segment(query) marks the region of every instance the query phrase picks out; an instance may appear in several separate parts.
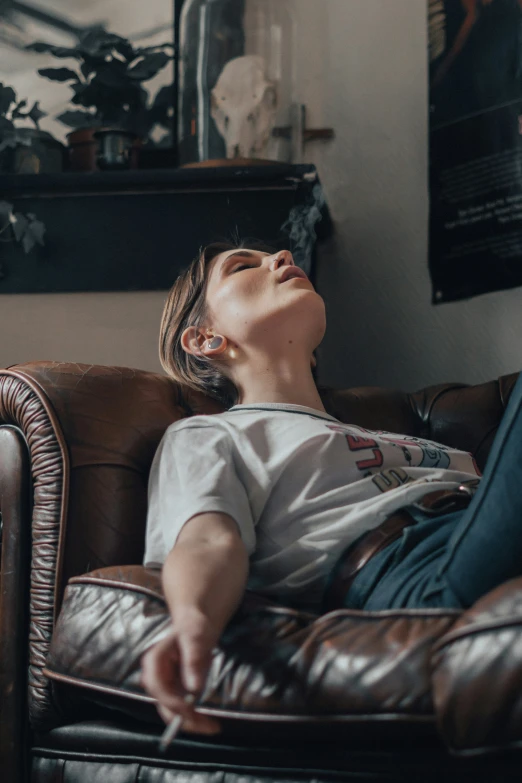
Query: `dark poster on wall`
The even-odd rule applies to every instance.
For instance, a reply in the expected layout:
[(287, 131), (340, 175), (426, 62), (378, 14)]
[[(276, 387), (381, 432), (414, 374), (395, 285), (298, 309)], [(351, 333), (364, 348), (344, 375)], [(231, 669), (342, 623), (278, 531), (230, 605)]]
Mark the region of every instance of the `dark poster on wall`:
[(488, 292), (522, 286), (522, 0), (429, 0), (430, 182), (430, 225), (429, 264), (432, 283), (432, 303), (440, 303), (464, 299)]

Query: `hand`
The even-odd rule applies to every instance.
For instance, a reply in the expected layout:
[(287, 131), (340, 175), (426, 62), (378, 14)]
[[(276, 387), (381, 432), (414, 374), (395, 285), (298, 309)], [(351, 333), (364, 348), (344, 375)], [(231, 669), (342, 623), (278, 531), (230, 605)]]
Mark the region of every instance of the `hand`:
[(183, 717), (182, 731), (206, 734), (217, 734), (221, 729), (219, 722), (209, 717), (197, 713), (193, 706), (185, 701), (185, 696), (189, 693), (198, 696), (204, 686), (210, 665), (212, 650), (216, 640), (206, 617), (193, 613), (190, 616), (174, 625), (169, 635), (149, 649), (142, 658), (142, 670), (141, 683), (145, 690), (157, 700), (157, 709), (164, 722), (169, 723), (176, 714)]

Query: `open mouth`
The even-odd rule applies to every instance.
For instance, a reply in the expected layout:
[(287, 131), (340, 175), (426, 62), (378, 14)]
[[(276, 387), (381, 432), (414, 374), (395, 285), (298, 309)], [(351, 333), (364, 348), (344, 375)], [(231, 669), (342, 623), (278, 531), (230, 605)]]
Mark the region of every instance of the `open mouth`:
[(285, 273), (282, 277), (284, 278), (279, 282), (286, 282), (290, 280), (300, 279), (304, 280), (308, 279), (304, 272), (303, 273), (301, 269), (297, 270), (293, 269), (291, 270), (293, 271)]

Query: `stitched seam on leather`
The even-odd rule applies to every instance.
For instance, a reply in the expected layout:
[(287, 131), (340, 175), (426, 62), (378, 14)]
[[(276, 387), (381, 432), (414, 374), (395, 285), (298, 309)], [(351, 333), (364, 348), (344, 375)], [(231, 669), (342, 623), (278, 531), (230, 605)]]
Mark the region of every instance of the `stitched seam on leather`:
[[(64, 524), (67, 514), (69, 478), (69, 457), (62, 431), (54, 409), (41, 386), (22, 372), (11, 370), (0, 370), (0, 419), (6, 423), (13, 423), (22, 430), (29, 448), (33, 489), (32, 523), (33, 541), (31, 545), (29, 657), (29, 711), (32, 721), (38, 722), (46, 718), (49, 712), (54, 715), (59, 714), (49, 683), (43, 674), (42, 667), (49, 651), (50, 637), (56, 620), (57, 608), (57, 589), (60, 582)], [(47, 484), (50, 476), (56, 487), (50, 494)], [(44, 578), (35, 578), (35, 574), (44, 572)], [(35, 609), (35, 602), (44, 607)]]
[[(70, 464), (68, 448), (55, 410), (50, 401), (45, 390), (38, 381), (20, 371), (11, 370), (5, 375), (17, 378), (32, 389), (37, 395), (37, 399), (44, 409), (48, 417), (62, 455), (61, 505), (59, 524), (57, 554), (56, 558), (55, 571), (53, 613), (53, 624), (56, 622), (59, 602), (58, 589), (61, 582), (64, 542), (64, 529), (67, 516), (70, 474)], [(0, 370), (0, 384), (4, 372)]]
[[(431, 416), (435, 403), (439, 401), (442, 396), (455, 389), (464, 389), (469, 388), (469, 384), (463, 383), (445, 383), (442, 389), (435, 396), (432, 400), (430, 405), (426, 413), (426, 418), (420, 419), (423, 424), (428, 424), (431, 433), (431, 426), (430, 422)], [(414, 401), (415, 395), (425, 393), (427, 389), (422, 389), (419, 391), (409, 393), (410, 403), (413, 411), (417, 418), (420, 418), (418, 409), (414, 408)]]
[(444, 608), (420, 609), (413, 608), (409, 609), (389, 609), (369, 611), (350, 609), (337, 609), (317, 618), (316, 623), (329, 621), (332, 617), (352, 617), (355, 619), (380, 620), (384, 618), (413, 618), (424, 619), (449, 617), (447, 618), (458, 617), (462, 616), (462, 610)]
[(428, 424), (428, 427), (430, 438), (433, 433), (433, 430), (431, 420), (433, 409), (436, 403), (444, 396), (451, 391), (463, 389), (470, 388), (470, 384), (446, 384), (444, 388), (434, 397), (428, 409), (426, 418), (423, 421), (424, 424)]
[(517, 615), (512, 617), (498, 619), (497, 621), (490, 621), (471, 625), (465, 628), (455, 630), (450, 632), (441, 640), (434, 645), (433, 652), (438, 651), (458, 640), (483, 633), (509, 627), (518, 626), (522, 625), (522, 617)]
[(506, 380), (506, 376), (500, 376), (497, 380), (497, 387), (500, 401), (504, 410), (505, 410), (509, 402), (514, 387), (518, 379), (519, 373), (514, 373), (515, 377), (513, 385), (510, 391), (507, 401), (503, 393), (503, 389), (506, 384), (501, 382)]
[(54, 672), (45, 666), (42, 671), (49, 679), (54, 680), (68, 684), (73, 684), (86, 689), (99, 691), (113, 695), (122, 695), (128, 698), (148, 703), (155, 704), (156, 700), (152, 697), (140, 693), (127, 688), (106, 685), (92, 680), (85, 680), (81, 678)]
[[(421, 715), (398, 713), (365, 713), (357, 714), (323, 713), (307, 714), (291, 713), (281, 714), (268, 712), (264, 713), (231, 710), (203, 704), (196, 709), (203, 714), (238, 718), (242, 720), (265, 720), (269, 719), (281, 722), (326, 722), (332, 721), (340, 722), (369, 721), (384, 720), (397, 721), (434, 722), (434, 715)], [(113, 686), (109, 686), (95, 682), (53, 672), (45, 666), (43, 670), (48, 678), (64, 684), (77, 686), (89, 690), (94, 690), (116, 696), (123, 696), (129, 699), (155, 705), (156, 700), (151, 697), (129, 690)]]
[(127, 583), (119, 580), (110, 580), (97, 577), (80, 577), (73, 577), (68, 581), (68, 586), (75, 585), (91, 584), (118, 589), (126, 590), (132, 592), (144, 594), (156, 599), (157, 599), (166, 605), (166, 601), (163, 595), (154, 591), (153, 589), (131, 583)]
[[(459, 617), (463, 614), (461, 609), (436, 608), (428, 609), (398, 609), (378, 610), (370, 612), (352, 609), (336, 609), (321, 616), (281, 607), (267, 607), (257, 607), (255, 611), (264, 612), (286, 616), (310, 618), (311, 622), (318, 623), (327, 622), (336, 617), (352, 617), (356, 619), (379, 620), (383, 618), (404, 617), (410, 617), (422, 619)], [(93, 584), (114, 589), (120, 589), (148, 595), (158, 600), (166, 605), (165, 597), (148, 588), (129, 583), (95, 577), (78, 576), (69, 579), (68, 586), (87, 584)]]
[[(185, 773), (208, 771), (214, 773), (210, 779), (216, 783), (222, 783), (228, 779), (223, 774), (227, 772), (239, 773), (239, 779), (245, 781), (245, 775), (256, 776), (252, 783), (260, 780), (259, 775), (263, 775), (265, 780), (267, 775), (274, 776), (276, 781), (286, 780), (289, 775), (315, 783), (326, 783), (326, 781), (347, 783), (346, 771), (337, 768), (301, 767), (283, 765), (276, 766), (260, 763), (256, 765), (242, 763), (238, 765), (223, 761), (211, 762), (190, 761), (173, 758), (160, 759), (150, 755), (143, 756), (124, 753), (117, 754), (103, 751), (94, 753), (34, 746), (30, 749), (33, 757), (50, 759), (88, 761), (99, 761), (105, 763), (115, 763), (120, 765), (132, 763), (142, 764), (144, 772), (151, 769), (180, 770)], [(216, 769), (220, 774), (219, 778), (215, 777)], [(183, 776), (182, 780), (188, 780), (188, 776)], [(234, 774), (234, 779), (238, 779), (238, 775)], [(197, 780), (202, 780), (198, 775)]]
[[(113, 589), (121, 589), (133, 592), (145, 594), (157, 599), (166, 605), (166, 601), (163, 595), (149, 588), (132, 583), (108, 578), (84, 576), (71, 577), (68, 582), (68, 586), (73, 585), (92, 584)], [(260, 606), (255, 609), (255, 611), (265, 611), (274, 614), (309, 619), (312, 623), (321, 617), (312, 613), (303, 612), (284, 607)]]

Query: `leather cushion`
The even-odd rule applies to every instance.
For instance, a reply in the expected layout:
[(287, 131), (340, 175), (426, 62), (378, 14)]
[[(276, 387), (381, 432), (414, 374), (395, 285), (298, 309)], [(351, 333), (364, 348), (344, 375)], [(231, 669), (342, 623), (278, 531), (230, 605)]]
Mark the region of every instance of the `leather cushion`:
[[(239, 732), (246, 722), (237, 722), (238, 733), (221, 735), (217, 737), (177, 736), (165, 755), (158, 754), (158, 733), (154, 727), (146, 727), (128, 720), (104, 720), (78, 722), (36, 736), (33, 748), (33, 772), (35, 781), (122, 781), (133, 783), (171, 783), (175, 780), (193, 783), (224, 781), (238, 783), (269, 783), (278, 781), (316, 783), (335, 780), (362, 783), (390, 783), (393, 769), (393, 781), (435, 783), (442, 781), (505, 781), (504, 772), (515, 772), (518, 782), (520, 761), (500, 765), (498, 758), (465, 761), (451, 759), (440, 742), (426, 724), (409, 725), (406, 733), (398, 724), (391, 723), (368, 732), (368, 727), (342, 726), (337, 737), (331, 728), (319, 735), (316, 724), (307, 738), (300, 725), (293, 737), (274, 731), (271, 735)], [(383, 728), (389, 729), (388, 740), (383, 740)]]
[(489, 593), (462, 615), (449, 633), (435, 645), (433, 657), (433, 684), (439, 730), (449, 747), (460, 756), (522, 746), (522, 577), (505, 583)]
[[(406, 610), (369, 613), (340, 609), (320, 617), (273, 604), (249, 592), (214, 650), (213, 659), (199, 708), (203, 713), (234, 719), (284, 722), (365, 721), (433, 722), (430, 658), (433, 646), (453, 625), (460, 614), (452, 610)], [(160, 573), (138, 566), (102, 569), (70, 580), (52, 640), (45, 674), (58, 684), (82, 688), (85, 698), (121, 708), (129, 715), (143, 716), (142, 705), (154, 702), (140, 686), (140, 656), (169, 629), (170, 618), (161, 590)]]

